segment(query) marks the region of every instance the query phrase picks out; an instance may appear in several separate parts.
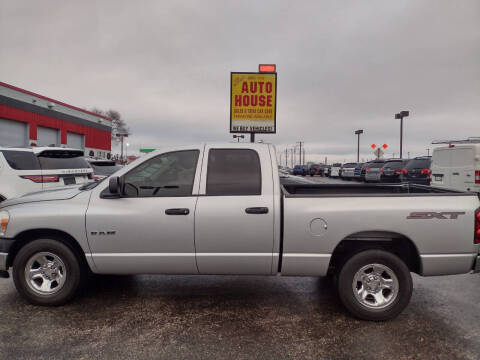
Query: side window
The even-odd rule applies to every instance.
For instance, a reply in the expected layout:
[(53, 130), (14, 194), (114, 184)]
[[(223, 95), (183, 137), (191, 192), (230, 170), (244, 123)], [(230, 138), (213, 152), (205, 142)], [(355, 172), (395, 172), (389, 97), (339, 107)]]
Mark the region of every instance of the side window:
[(124, 176), (125, 194), (128, 197), (166, 197), (187, 196), (192, 194), (193, 185), (199, 154), (199, 150), (188, 150), (166, 153), (155, 157), (141, 164), (133, 169)]
[(261, 173), (260, 160), (257, 152), (249, 149), (210, 149), (209, 154), (207, 176), (206, 195), (261, 195)]
[(12, 169), (17, 170), (40, 170), (40, 166), (37, 158), (32, 152), (28, 151), (3, 150), (2, 152), (8, 164)]

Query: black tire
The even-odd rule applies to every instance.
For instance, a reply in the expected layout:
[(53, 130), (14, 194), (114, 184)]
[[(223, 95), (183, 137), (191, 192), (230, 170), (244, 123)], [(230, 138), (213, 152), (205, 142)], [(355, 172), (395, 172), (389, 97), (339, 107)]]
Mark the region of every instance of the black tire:
[[(397, 256), (389, 252), (381, 250), (367, 250), (356, 254), (345, 262), (340, 271), (338, 278), (338, 294), (343, 304), (351, 314), (360, 319), (372, 321), (383, 321), (393, 319), (401, 313), (409, 303), (412, 294), (413, 286), (411, 275), (409, 270), (405, 263)], [(398, 281), (398, 293), (392, 302), (385, 307), (380, 309), (374, 309), (362, 304), (356, 297), (353, 288), (353, 283), (355, 275), (361, 268), (370, 264), (379, 264), (388, 267), (394, 274)]]
[[(82, 284), (86, 274), (82, 267), (81, 263), (73, 251), (67, 246), (59, 241), (51, 239), (39, 239), (33, 241), (22, 247), (16, 256), (13, 263), (13, 280), (18, 292), (29, 302), (36, 305), (52, 306), (56, 306), (64, 304), (72, 299)], [(27, 263), (35, 255), (43, 252), (51, 253), (60, 258), (65, 266), (65, 281), (63, 285), (57, 292), (50, 294), (40, 294), (34, 291), (28, 283), (25, 275)]]

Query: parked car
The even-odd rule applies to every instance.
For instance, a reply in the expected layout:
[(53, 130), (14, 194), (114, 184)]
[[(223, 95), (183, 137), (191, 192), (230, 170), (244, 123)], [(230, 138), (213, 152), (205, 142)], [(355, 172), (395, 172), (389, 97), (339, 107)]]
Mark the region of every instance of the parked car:
[(323, 171), (323, 175), (326, 177), (330, 177), (331, 175), (331, 165), (324, 165)]
[(355, 168), (357, 165), (357, 163), (347, 163), (343, 165), (341, 169), (341, 178), (345, 180), (351, 180), (354, 178), (354, 174)]
[(71, 300), (90, 271), (99, 274), (236, 274), (240, 275), (335, 276), (338, 296), (346, 309), (359, 318), (378, 321), (394, 318), (408, 305), (412, 294), (412, 271), (423, 276), (460, 274), (480, 270), (480, 201), (476, 194), (432, 187), (392, 185), (304, 184), (280, 185), (274, 146), (267, 144), (227, 144), (162, 148), (119, 170), (108, 182), (93, 182), (89, 184), (33, 194), (0, 203), (0, 276), (8, 277), (10, 267), (17, 291), (31, 303), (39, 305), (61, 305)]
[(117, 165), (115, 161), (107, 160), (99, 160), (87, 158), (87, 161), (93, 170), (93, 176), (94, 180), (101, 180), (111, 175), (123, 167), (122, 165)]
[(390, 183), (401, 182), (401, 176), (402, 172), (408, 160), (403, 159), (390, 159), (383, 164), (383, 167), (379, 169), (380, 175), (380, 182)]
[[(364, 179), (364, 169), (365, 163), (358, 163), (354, 170), (354, 175), (353, 179), (359, 181), (363, 181)], [(363, 177), (362, 174), (362, 169), (363, 171)]]
[(435, 186), (467, 191), (480, 192), (480, 143), (467, 143), (463, 144), (453, 144), (447, 147), (442, 147), (434, 149), (432, 158), (431, 171), (432, 185)]
[(312, 176), (319, 175), (321, 170), (322, 170), (320, 165), (318, 164), (311, 164), (310, 166), (309, 164), (308, 171), (309, 175)]
[(380, 170), (383, 166), (386, 161), (387, 160), (374, 160), (369, 163), (368, 167), (365, 168), (365, 182), (380, 182), (381, 178), (381, 174)]
[(424, 156), (422, 157), (417, 157), (409, 160), (403, 169), (400, 180), (404, 182), (419, 184), (424, 185), (430, 185), (431, 175), (430, 165), (431, 165), (431, 156)]
[(341, 172), (341, 168), (342, 164), (340, 163), (333, 163), (331, 167), (329, 176), (332, 177), (337, 178), (335, 177), (340, 177)]
[(82, 184), (87, 182), (93, 179), (93, 171), (84, 158), (84, 152), (80, 150), (63, 148), (49, 147), (19, 148), (14, 148), (0, 147), (0, 201), (20, 196), (29, 193), (67, 185)]
[(293, 175), (295, 175), (306, 176), (308, 171), (307, 165), (295, 165), (294, 169), (293, 170)]

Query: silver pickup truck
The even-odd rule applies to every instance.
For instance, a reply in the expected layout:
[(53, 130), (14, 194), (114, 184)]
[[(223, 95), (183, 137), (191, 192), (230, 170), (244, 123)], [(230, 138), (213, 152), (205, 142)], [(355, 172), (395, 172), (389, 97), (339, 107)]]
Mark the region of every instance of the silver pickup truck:
[(479, 253), (480, 227), (479, 199), (475, 194), (416, 185), (364, 185), (280, 184), (274, 146), (266, 144), (231, 144), (205, 145), (161, 149), (138, 160), (101, 182), (31, 194), (0, 203), (0, 275), (7, 277), (11, 266), (16, 289), (31, 303), (43, 305), (60, 305), (70, 300), (92, 272), (100, 274), (226, 274), (304, 276), (332, 276), (343, 304), (356, 317), (371, 320), (385, 320), (397, 316), (408, 304), (412, 293), (412, 272), (425, 276), (467, 273), (480, 267)]

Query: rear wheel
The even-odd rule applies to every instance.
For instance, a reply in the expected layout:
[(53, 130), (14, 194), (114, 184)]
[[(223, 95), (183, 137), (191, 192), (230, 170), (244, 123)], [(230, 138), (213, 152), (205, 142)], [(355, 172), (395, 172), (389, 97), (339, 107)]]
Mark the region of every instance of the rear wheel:
[(389, 252), (381, 250), (365, 250), (349, 258), (341, 269), (338, 278), (338, 293), (343, 304), (354, 316), (364, 320), (381, 321), (392, 319), (400, 314), (409, 303), (413, 288), (411, 275), (408, 268), (400, 258)]
[(76, 293), (80, 285), (83, 275), (82, 268), (77, 257), (69, 247), (58, 241), (51, 239), (39, 239), (29, 243), (19, 250), (13, 264), (13, 279), (18, 292), (32, 304), (41, 305), (61, 305), (69, 301)]

